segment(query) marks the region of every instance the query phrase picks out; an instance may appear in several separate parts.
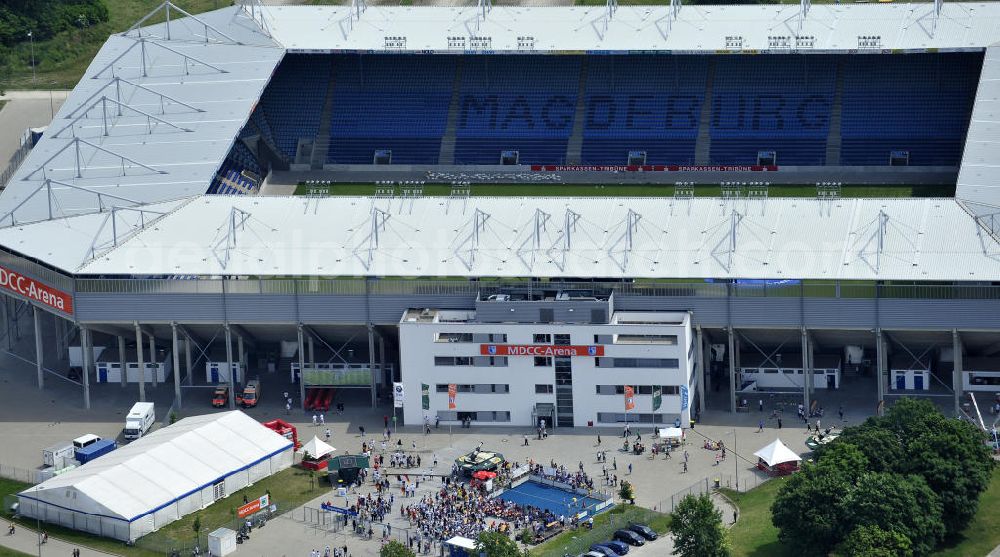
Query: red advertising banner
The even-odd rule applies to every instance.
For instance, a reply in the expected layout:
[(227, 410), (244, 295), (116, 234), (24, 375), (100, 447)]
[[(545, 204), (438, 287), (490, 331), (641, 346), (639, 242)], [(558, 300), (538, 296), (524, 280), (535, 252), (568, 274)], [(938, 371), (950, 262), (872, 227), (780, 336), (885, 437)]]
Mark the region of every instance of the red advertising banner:
[(778, 166), (774, 165), (532, 165), (531, 170), (537, 172), (542, 171), (553, 172), (551, 171), (564, 172), (574, 171), (585, 172), (672, 172), (685, 171), (708, 172), (769, 172), (778, 170)]
[(241, 506), (237, 510), (238, 517), (243, 518), (251, 515), (269, 506), (269, 496), (265, 494), (259, 498)]
[(71, 295), (13, 271), (0, 266), (0, 288), (10, 291), (68, 314), (73, 314), (73, 303)]
[(625, 407), (626, 411), (635, 409), (634, 396), (634, 389), (632, 386), (624, 385)]
[(573, 357), (577, 356), (592, 357), (599, 357), (604, 355), (604, 347), (600, 345), (515, 345), (493, 344), (481, 344), (481, 355), (496, 356), (534, 356), (557, 357)]
[(448, 406), (449, 410), (453, 410), (457, 408), (456, 402), (457, 392), (457, 384), (448, 384)]

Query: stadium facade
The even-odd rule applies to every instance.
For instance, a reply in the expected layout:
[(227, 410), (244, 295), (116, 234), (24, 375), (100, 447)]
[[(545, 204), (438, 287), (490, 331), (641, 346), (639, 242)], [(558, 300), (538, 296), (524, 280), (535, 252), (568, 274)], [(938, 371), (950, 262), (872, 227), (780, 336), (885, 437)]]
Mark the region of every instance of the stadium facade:
[[(133, 343), (138, 363), (169, 345), (178, 400), (182, 374), (192, 381), (191, 346), (200, 351), (218, 333), (225, 341), (225, 362), (244, 361), (247, 346), (288, 343), (302, 373), (301, 399), (309, 387), (365, 388), (372, 394), (395, 379), (389, 365), (398, 360), (413, 405), (418, 384), (472, 384), (429, 365), (410, 365), (421, 358), (477, 355), (437, 353), (433, 338), (403, 343), (406, 314), (466, 312), (470, 334), (553, 335), (577, 326), (570, 345), (632, 351), (593, 338), (619, 335), (615, 316), (683, 314), (687, 333), (672, 332), (678, 324), (651, 324), (647, 333), (695, 340), (689, 375), (674, 382), (621, 375), (638, 386), (689, 387), (692, 409), (704, 408), (709, 383), (729, 385), (728, 408), (736, 410), (741, 351), (750, 346), (794, 347), (804, 364), (804, 400), (812, 395), (810, 354), (856, 346), (868, 351), (878, 401), (890, 396), (889, 353), (933, 351), (950, 365), (939, 384), (958, 406), (966, 375), (962, 355), (994, 355), (1000, 324), (997, 129), (1000, 5), (956, 4), (571, 8), (383, 8), (238, 6), (178, 19), (175, 7), (170, 21), (111, 36), (40, 141), (0, 194), (0, 278), (7, 324), (33, 312), (39, 386), (46, 380), (42, 328), (53, 318), (59, 351), (78, 327), (81, 342)], [(494, 172), (611, 167), (669, 175), (675, 168), (742, 168), (779, 177), (802, 172), (913, 172), (913, 168), (950, 168), (958, 175), (956, 197), (903, 199), (703, 198), (299, 198), (212, 194), (252, 193), (272, 169), (348, 171), (375, 163), (419, 173), (441, 168)], [(320, 373), (312, 345), (319, 343), (368, 374)], [(607, 421), (601, 399), (572, 407), (573, 424)], [(503, 304), (516, 315), (497, 330), (484, 316)], [(367, 339), (353, 360), (335, 347), (359, 336)], [(93, 362), (85, 360), (80, 383), (89, 406)], [(681, 417), (670, 400), (655, 422)], [(579, 387), (591, 396), (602, 388), (593, 376)], [(609, 306), (600, 320), (590, 311), (595, 299)], [(559, 384), (554, 362), (547, 378), (529, 384)], [(516, 410), (530, 413), (535, 397)]]

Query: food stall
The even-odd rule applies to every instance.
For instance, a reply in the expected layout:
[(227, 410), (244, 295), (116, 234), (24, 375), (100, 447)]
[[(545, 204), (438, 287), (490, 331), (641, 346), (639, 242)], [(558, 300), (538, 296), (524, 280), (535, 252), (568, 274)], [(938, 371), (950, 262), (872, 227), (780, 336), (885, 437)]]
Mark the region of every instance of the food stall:
[(657, 430), (657, 435), (656, 444), (664, 446), (671, 449), (679, 447), (684, 442), (684, 432), (682, 428), (678, 427), (670, 427), (666, 428), (661, 428)]
[(301, 456), (300, 466), (305, 469), (316, 471), (327, 467), (327, 462), (329, 455), (335, 451), (336, 449), (315, 436), (308, 442), (295, 452)]

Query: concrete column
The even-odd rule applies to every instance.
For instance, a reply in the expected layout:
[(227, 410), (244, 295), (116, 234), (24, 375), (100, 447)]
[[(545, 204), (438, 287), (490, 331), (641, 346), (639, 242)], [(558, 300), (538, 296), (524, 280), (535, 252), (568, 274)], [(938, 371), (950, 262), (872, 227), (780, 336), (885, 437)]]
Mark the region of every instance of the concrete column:
[(699, 371), (699, 407), (703, 412), (706, 408), (705, 403), (706, 390), (709, 389), (707, 379), (709, 374), (705, 368), (704, 348), (703, 341), (704, 340), (701, 326), (695, 327), (696, 347), (695, 361)]
[[(239, 368), (241, 373), (246, 374), (247, 372), (246, 367), (246, 361), (244, 351), (244, 343), (242, 335), (238, 334), (236, 335), (237, 342), (237, 356)], [(243, 380), (244, 383), (248, 380), (245, 376)]]
[(66, 353), (66, 349), (64, 345), (64, 331), (61, 323), (62, 319), (57, 316), (53, 315), (54, 343), (54, 353), (57, 360), (62, 359)]
[(80, 328), (82, 356), (83, 354), (83, 363), (82, 378), (84, 402), (84, 409), (91, 409), (89, 377), (90, 378), (93, 365), (93, 351), (92, 340), (90, 330), (85, 327)]
[(14, 335), (14, 340), (21, 340), (21, 334), (19, 326), (19, 321), (18, 317), (19, 313), (19, 300), (11, 298), (11, 304), (12, 308), (11, 317)]
[(182, 400), (180, 378), (181, 369), (177, 328), (177, 323), (171, 323), (172, 343), (172, 358), (175, 398), (178, 410), (182, 408)]
[(728, 331), (728, 348), (730, 395), (730, 412), (736, 413), (736, 396), (737, 384), (736, 379), (737, 369), (735, 353), (736, 349), (735, 332), (733, 328), (729, 326)]
[[(385, 369), (385, 343), (384, 338), (380, 335), (378, 335), (379, 366), (379, 371), (384, 380), (385, 376), (384, 373)], [(395, 377), (393, 374), (392, 380), (395, 381)]]
[[(145, 389), (145, 365), (143, 351), (143, 341), (141, 328), (137, 320), (134, 324), (136, 340), (139, 388), (139, 396), (140, 402), (146, 402)], [(123, 368), (122, 372), (123, 374), (127, 373), (127, 369)]]
[(6, 339), (6, 345), (8, 350), (12, 350), (13, 332), (11, 326), (11, 322), (9, 313), (8, 300), (7, 296), (0, 295), (0, 310), (2, 310), (2, 314), (4, 326), (4, 331)]
[(44, 389), (43, 349), (40, 310), (31, 305), (33, 311), (34, 329), (36, 359), (37, 381), (39, 389)]
[(126, 387), (126, 370), (127, 372), (126, 345), (125, 339), (122, 335), (117, 337), (118, 343), (119, 362), (121, 371), (120, 382), (121, 387)]
[(185, 338), (184, 342), (185, 348), (185, 369), (187, 374), (186, 379), (188, 385), (193, 385), (194, 370), (192, 368), (192, 353), (191, 348), (192, 342), (190, 338)]
[(376, 376), (374, 372), (375, 364), (375, 351), (374, 328), (373, 324), (369, 323), (367, 327), (368, 329), (368, 346), (370, 371), (371, 391), (371, 408), (377, 408), (377, 387)]
[[(153, 335), (150, 335), (148, 340), (149, 344), (149, 357), (150, 363), (154, 364), (154, 365), (158, 363), (157, 358), (155, 339)], [(158, 381), (156, 372), (154, 371), (151, 376), (151, 386), (154, 387), (158, 386)]]
[(232, 363), (233, 363), (231, 330), (228, 323), (224, 324), (225, 337), (226, 367), (229, 377), (229, 382), (230, 386), (229, 393), (229, 409), (233, 411), (236, 407), (235, 404), (235, 391), (236, 387), (235, 378), (235, 373), (232, 372)]
[(954, 365), (953, 374), (953, 384), (955, 411), (956, 416), (961, 416), (961, 401), (963, 394), (964, 365), (963, 358), (963, 344), (961, 336), (957, 329), (952, 331), (953, 343), (953, 361)]
[(305, 410), (305, 384), (304, 380), (305, 362), (305, 347), (303, 335), (303, 327), (300, 323), (297, 328), (297, 334), (298, 350), (297, 350), (299, 369), (299, 384), (300, 404), (302, 409)]
[(313, 336), (311, 334), (306, 337), (308, 352), (308, 363), (310, 368), (315, 368), (316, 361), (315, 358), (315, 345)]
[(880, 329), (876, 329), (875, 335), (876, 355), (877, 411), (877, 415), (882, 415), (885, 396), (885, 389), (884, 378), (885, 368), (884, 363), (886, 355), (883, 335)]
[(810, 385), (811, 381), (811, 368), (809, 360), (809, 340), (806, 328), (802, 326), (801, 333), (801, 346), (803, 373), (803, 404), (806, 409), (808, 416), (808, 411), (810, 407), (812, 390)]

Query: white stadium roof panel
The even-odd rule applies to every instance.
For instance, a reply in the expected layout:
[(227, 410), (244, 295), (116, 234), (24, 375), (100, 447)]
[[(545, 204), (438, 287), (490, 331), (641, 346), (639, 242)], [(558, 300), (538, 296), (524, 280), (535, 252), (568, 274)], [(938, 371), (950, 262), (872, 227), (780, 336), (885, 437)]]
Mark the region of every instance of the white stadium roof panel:
[[(764, 278), (922, 280), (986, 280), (1000, 275), (1000, 265), (983, 242), (978, 226), (953, 199), (843, 199), (832, 201), (799, 198), (729, 201), (712, 197), (683, 200), (660, 198), (442, 198), (398, 199), (203, 196), (177, 207), (172, 213), (76, 269), (80, 275), (144, 275), (461, 276), (582, 276), (640, 278)], [(569, 217), (575, 220), (567, 247), (564, 225)], [(545, 223), (535, 235), (536, 213)], [(235, 217), (239, 224), (233, 233), (228, 224)]]

